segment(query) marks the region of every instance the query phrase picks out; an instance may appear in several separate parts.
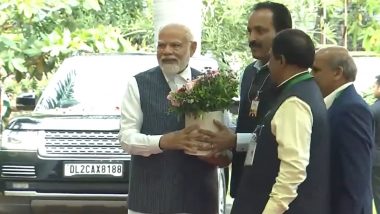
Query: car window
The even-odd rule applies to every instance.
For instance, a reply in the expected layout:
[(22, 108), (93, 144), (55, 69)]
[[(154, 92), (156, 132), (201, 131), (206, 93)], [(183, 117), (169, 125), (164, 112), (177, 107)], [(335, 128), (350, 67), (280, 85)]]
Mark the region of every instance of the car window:
[[(120, 108), (129, 78), (135, 75), (158, 65), (157, 60), (155, 55), (121, 55), (119, 56), (90, 56), (73, 58), (64, 62), (44, 91), (36, 107), (35, 112), (71, 114), (83, 114), (100, 115), (109, 114), (116, 115), (120, 114)], [(211, 69), (217, 65), (216, 61), (210, 59), (206, 60), (202, 58), (192, 58), (190, 65), (195, 68), (202, 70), (206, 67)]]

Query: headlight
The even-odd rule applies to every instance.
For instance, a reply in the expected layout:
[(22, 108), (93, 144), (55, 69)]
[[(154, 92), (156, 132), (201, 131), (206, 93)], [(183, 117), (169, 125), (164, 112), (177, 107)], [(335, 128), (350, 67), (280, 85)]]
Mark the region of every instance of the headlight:
[(37, 150), (38, 146), (44, 141), (44, 132), (42, 131), (24, 131), (16, 130), (18, 131), (12, 130), (4, 130), (2, 134), (2, 138), (1, 147), (2, 149), (15, 150)]

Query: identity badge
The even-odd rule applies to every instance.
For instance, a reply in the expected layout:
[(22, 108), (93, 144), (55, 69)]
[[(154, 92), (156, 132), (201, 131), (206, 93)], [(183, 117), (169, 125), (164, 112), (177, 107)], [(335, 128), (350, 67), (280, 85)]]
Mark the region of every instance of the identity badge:
[(244, 165), (247, 166), (252, 166), (255, 154), (256, 147), (257, 145), (256, 138), (256, 134), (254, 133), (249, 144), (246, 157)]
[(256, 117), (259, 103), (259, 100), (255, 99), (256, 100), (252, 100), (251, 103), (250, 109), (249, 116), (254, 117)]

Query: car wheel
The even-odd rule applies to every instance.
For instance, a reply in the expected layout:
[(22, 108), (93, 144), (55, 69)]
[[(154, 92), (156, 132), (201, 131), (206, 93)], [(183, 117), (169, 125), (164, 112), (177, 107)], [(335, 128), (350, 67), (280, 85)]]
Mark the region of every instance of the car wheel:
[(219, 173), (218, 174), (218, 214), (225, 214), (226, 204), (226, 188), (225, 182), (224, 169), (218, 169)]

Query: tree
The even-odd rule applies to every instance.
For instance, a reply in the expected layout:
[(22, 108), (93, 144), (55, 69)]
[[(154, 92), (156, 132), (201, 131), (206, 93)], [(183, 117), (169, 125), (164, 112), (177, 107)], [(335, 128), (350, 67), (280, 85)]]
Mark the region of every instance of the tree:
[[(137, 0), (133, 1), (119, 0), (20, 0), (2, 0), (0, 7), (0, 71), (1, 79), (10, 78), (18, 80), (24, 89), (41, 87), (41, 80), (54, 71), (63, 59), (78, 52), (121, 52), (138, 50), (149, 51), (155, 51), (154, 33), (158, 28), (157, 22), (153, 25), (154, 2), (165, 2), (169, 5), (174, 1), (162, 0)], [(344, 33), (347, 29), (348, 49), (353, 50), (363, 50), (380, 52), (380, 5), (377, 0), (349, 0), (347, 6), (348, 14), (347, 18), (348, 26), (344, 26), (344, 0), (300, 0), (296, 2), (291, 0), (281, 0), (280, 2), (288, 6), (292, 14), (295, 27), (302, 29), (309, 33), (317, 44), (343, 44)], [(198, 0), (203, 2), (202, 15), (202, 54), (210, 53), (221, 62), (221, 66), (227, 66), (236, 70), (240, 70), (252, 60), (249, 51), (247, 37), (245, 32), (248, 16), (253, 6), (258, 0)], [(167, 11), (169, 7), (162, 4), (157, 11)], [(190, 8), (180, 8), (179, 13), (187, 10)], [(190, 2), (186, 0), (176, 0), (180, 2)], [(17, 85), (13, 83), (7, 90)], [(169, 15), (168, 11), (160, 15)]]
[(203, 54), (210, 53), (210, 52), (219, 60), (222, 67), (227, 66), (235, 70), (240, 70), (242, 66), (247, 65), (251, 59), (248, 47), (248, 40), (246, 34), (247, 19), (254, 1), (221, 0), (204, 0), (203, 18), (204, 17), (203, 23), (202, 38)]
[(145, 1), (103, 0), (62, 0), (58, 1), (50, 0), (3, 0), (0, 9), (0, 69), (1, 79), (9, 84), (5, 87), (8, 92), (19, 93), (23, 88), (18, 87), (12, 80), (21, 81), (21, 85), (35, 89), (39, 89), (40, 80), (44, 78), (58, 66), (64, 58), (79, 52), (89, 52), (93, 53), (100, 52), (120, 52), (131, 51), (143, 48), (146, 39), (150, 39), (148, 33), (139, 33), (139, 26), (145, 31), (149, 30), (146, 20), (150, 18), (143, 13)]

